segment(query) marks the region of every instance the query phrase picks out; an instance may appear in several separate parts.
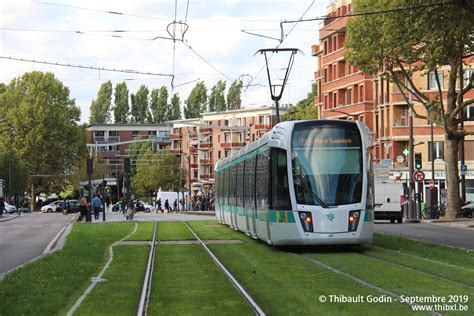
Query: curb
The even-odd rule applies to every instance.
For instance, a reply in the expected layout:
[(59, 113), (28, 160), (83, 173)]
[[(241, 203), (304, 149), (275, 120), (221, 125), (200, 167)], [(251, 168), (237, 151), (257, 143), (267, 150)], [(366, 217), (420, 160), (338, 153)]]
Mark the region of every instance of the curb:
[(73, 216), (69, 221), (56, 235), (47, 246), (43, 252), (42, 255), (46, 255), (50, 253), (51, 251), (56, 245), (58, 241), (64, 232), (71, 223), (77, 219), (78, 215), (77, 214)]
[(181, 211), (176, 214), (182, 214), (199, 215), (208, 215), (206, 216), (212, 215), (210, 216), (215, 215), (215, 212), (207, 211)]
[(13, 215), (12, 217), (6, 218), (0, 218), (0, 222), (4, 222), (9, 221), (18, 217), (21, 217), (18, 215)]

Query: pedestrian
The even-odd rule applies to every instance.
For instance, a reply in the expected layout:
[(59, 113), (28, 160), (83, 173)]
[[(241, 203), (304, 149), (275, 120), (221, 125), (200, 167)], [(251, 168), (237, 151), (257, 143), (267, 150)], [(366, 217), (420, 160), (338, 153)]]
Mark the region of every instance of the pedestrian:
[(111, 200), (110, 193), (107, 193), (104, 199), (105, 209), (107, 210), (107, 214), (109, 211), (110, 202)]
[(0, 197), (0, 217), (3, 217), (3, 214), (5, 207), (4, 197)]
[(166, 214), (169, 210), (169, 202), (167, 198), (164, 205), (165, 212)]
[(184, 211), (185, 209), (185, 203), (183, 198), (180, 199), (181, 210)]
[(64, 198), (61, 205), (62, 209), (62, 214), (64, 215), (68, 215), (69, 213), (69, 201), (65, 198)]
[(176, 212), (179, 210), (177, 209), (178, 207), (177, 199), (175, 199), (173, 203), (173, 210)]
[(92, 206), (94, 210), (94, 218), (95, 220), (99, 220), (99, 216), (100, 210), (102, 206), (102, 202), (99, 196), (99, 194), (96, 194), (94, 198), (92, 200)]
[(160, 211), (162, 212), (162, 205), (161, 198), (158, 198), (157, 205), (157, 212), (156, 210), (157, 214), (159, 210)]
[(80, 217), (79, 215), (78, 221), (82, 221), (83, 219), (86, 215), (86, 213), (89, 207), (89, 203), (88, 200), (87, 195), (83, 195), (80, 201)]

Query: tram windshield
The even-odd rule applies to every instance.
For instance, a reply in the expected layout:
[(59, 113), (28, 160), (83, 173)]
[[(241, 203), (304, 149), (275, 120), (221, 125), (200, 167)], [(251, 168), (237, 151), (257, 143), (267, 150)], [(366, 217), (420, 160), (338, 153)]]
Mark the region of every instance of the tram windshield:
[(355, 124), (329, 124), (319, 125), (313, 121), (295, 125), (292, 138), (292, 164), (294, 185), (298, 204), (315, 205), (320, 205), (324, 207), (357, 203), (361, 203), (362, 187), (362, 144), (359, 130)]

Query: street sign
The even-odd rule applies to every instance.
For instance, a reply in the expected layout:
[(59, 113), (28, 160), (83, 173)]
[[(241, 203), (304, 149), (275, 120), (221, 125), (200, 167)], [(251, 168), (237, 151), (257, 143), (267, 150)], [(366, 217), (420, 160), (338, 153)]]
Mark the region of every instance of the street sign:
[(403, 163), (404, 161), (404, 157), (402, 155), (398, 155), (396, 159), (398, 163)]
[(467, 171), (467, 165), (463, 164), (465, 165), (461, 164), (460, 167), (460, 174), (462, 175), (466, 175)]
[(413, 177), (414, 181), (419, 182), (423, 182), (425, 178), (425, 175), (423, 171), (419, 170), (418, 170), (414, 172)]
[(430, 180), (429, 183), (429, 188), (432, 189), (433, 189), (435, 185), (433, 180)]

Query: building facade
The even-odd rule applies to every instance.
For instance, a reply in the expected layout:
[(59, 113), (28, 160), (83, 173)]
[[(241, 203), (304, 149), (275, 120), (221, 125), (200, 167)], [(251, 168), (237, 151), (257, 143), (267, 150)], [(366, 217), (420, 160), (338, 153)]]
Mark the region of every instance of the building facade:
[(98, 157), (103, 163), (107, 165), (110, 172), (111, 177), (118, 177), (124, 174), (124, 158), (129, 156), (129, 146), (135, 139), (152, 140), (157, 149), (165, 149), (170, 148), (171, 143), (170, 136), (172, 129), (171, 125), (167, 124), (94, 124), (86, 128), (87, 136), (87, 144), (95, 145), (95, 147), (89, 147), (90, 152)]
[[(190, 184), (195, 194), (207, 184), (211, 185), (214, 180), (214, 165), (217, 161), (230, 155), (233, 151), (237, 151), (250, 142), (254, 141), (262, 136), (270, 130), (276, 122), (276, 109), (272, 107), (263, 107), (259, 108), (245, 109), (221, 112), (204, 113), (201, 118), (175, 121), (170, 122), (173, 126), (171, 134), (171, 151), (182, 157), (182, 164), (187, 188)], [(280, 113), (284, 114), (287, 109), (280, 109)]]
[[(397, 86), (382, 73), (376, 76), (363, 74), (344, 59), (344, 43), (347, 37), (346, 27), (349, 17), (339, 17), (353, 12), (352, 0), (336, 0), (327, 7), (327, 18), (319, 24), (319, 43), (312, 46), (312, 53), (317, 59), (317, 70), (314, 75), (319, 90), (315, 100), (320, 118), (358, 119), (364, 122), (372, 132), (374, 144), (373, 155), (376, 162), (389, 161), (395, 178), (406, 180), (408, 173), (407, 152), (408, 154), (410, 108)], [(430, 120), (413, 117), (413, 134), (414, 152), (422, 154), (423, 170), (426, 176), (425, 188), (434, 175), (437, 188), (445, 189), (444, 130), (435, 126), (432, 131)], [(465, 138), (466, 184), (468, 200), (474, 200), (474, 137), (470, 136)], [(439, 93), (434, 73), (415, 72), (412, 78), (415, 86), (422, 92), (428, 95)], [(441, 67), (438, 73), (443, 97), (447, 92), (448, 70)], [(474, 68), (474, 57), (465, 58), (464, 79), (466, 83)], [(426, 111), (422, 105), (414, 101), (414, 109), (418, 114), (427, 115)], [(465, 111), (464, 117), (474, 118), (474, 106), (470, 105)], [(472, 90), (464, 96), (464, 100), (474, 98), (474, 91)], [(465, 122), (465, 129), (474, 129), (474, 122)], [(430, 151), (431, 144), (431, 134), (433, 134), (433, 158)], [(431, 172), (431, 163), (434, 159), (434, 173)]]

